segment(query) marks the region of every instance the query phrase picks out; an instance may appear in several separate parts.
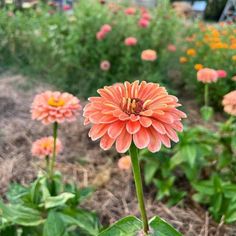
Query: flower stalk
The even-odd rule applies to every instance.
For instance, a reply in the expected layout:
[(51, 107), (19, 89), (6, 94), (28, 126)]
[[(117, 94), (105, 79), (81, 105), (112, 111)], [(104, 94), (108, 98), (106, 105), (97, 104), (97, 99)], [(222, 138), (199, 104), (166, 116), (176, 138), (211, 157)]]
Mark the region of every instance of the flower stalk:
[(132, 164), (134, 178), (135, 184), (139, 207), (142, 219), (143, 225), (143, 230), (145, 234), (147, 234), (149, 230), (147, 215), (145, 207), (144, 199), (142, 182), (141, 175), (140, 167), (138, 157), (138, 150), (136, 146), (132, 143), (129, 150)]
[(49, 174), (51, 179), (53, 178), (54, 172), (54, 168), (56, 157), (56, 143), (57, 139), (58, 123), (56, 122), (54, 122), (53, 127), (53, 152), (50, 165), (50, 172)]
[(205, 103), (205, 107), (207, 107), (209, 102), (208, 103), (209, 89), (208, 84), (205, 84), (204, 98)]

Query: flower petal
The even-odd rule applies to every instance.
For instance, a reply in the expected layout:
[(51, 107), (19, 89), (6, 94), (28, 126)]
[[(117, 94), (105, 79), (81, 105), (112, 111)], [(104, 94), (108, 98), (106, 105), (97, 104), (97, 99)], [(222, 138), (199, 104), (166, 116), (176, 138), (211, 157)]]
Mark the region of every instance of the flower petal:
[(116, 122), (110, 125), (108, 131), (108, 135), (112, 138), (116, 139), (121, 133), (125, 125), (125, 122), (119, 121)]
[(129, 148), (131, 144), (132, 139), (132, 135), (127, 132), (126, 129), (123, 129), (122, 133), (119, 136), (116, 141), (116, 148), (117, 152), (121, 153), (125, 153)]
[(100, 143), (100, 147), (104, 150), (106, 150), (110, 149), (113, 144), (114, 144), (115, 140), (116, 139), (110, 138), (111, 137), (107, 134), (105, 134), (101, 139)]
[(146, 117), (140, 117), (140, 122), (143, 127), (150, 127), (152, 124), (152, 120), (150, 118)]
[(139, 121), (136, 121), (134, 122), (130, 120), (131, 121), (129, 121), (126, 123), (126, 127), (127, 131), (131, 134), (133, 134), (137, 133), (140, 129), (141, 126)]
[(136, 146), (140, 149), (142, 149), (148, 146), (150, 141), (150, 137), (146, 129), (142, 127), (141, 127), (138, 133), (134, 134), (133, 137), (134, 142)]

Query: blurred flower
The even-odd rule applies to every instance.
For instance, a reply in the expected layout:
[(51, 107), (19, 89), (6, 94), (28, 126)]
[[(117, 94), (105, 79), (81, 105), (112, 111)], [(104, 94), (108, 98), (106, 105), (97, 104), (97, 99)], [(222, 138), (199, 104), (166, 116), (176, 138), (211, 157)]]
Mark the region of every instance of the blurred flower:
[(204, 83), (209, 83), (216, 82), (218, 79), (218, 74), (216, 70), (208, 68), (204, 68), (200, 70), (197, 73), (197, 77), (198, 81), (200, 81)]
[(223, 78), (227, 77), (227, 72), (224, 70), (217, 70), (218, 78)]
[(233, 55), (232, 58), (233, 61), (236, 61), (236, 55)]
[(157, 55), (156, 51), (149, 49), (147, 50), (142, 51), (141, 55), (141, 59), (145, 61), (155, 61), (157, 59)]
[(68, 21), (71, 22), (76, 22), (77, 20), (77, 19), (74, 15), (70, 15), (68, 18)]
[(100, 65), (101, 70), (106, 71), (108, 71), (110, 68), (110, 62), (106, 60), (105, 60), (101, 62)]
[(109, 24), (105, 24), (101, 27), (100, 31), (106, 33), (110, 32), (112, 29), (112, 28)]
[(128, 155), (126, 156), (121, 157), (118, 161), (118, 168), (122, 170), (128, 170), (130, 169), (132, 165), (130, 156)]
[(236, 116), (236, 90), (233, 91), (225, 95), (223, 99), (222, 103), (224, 107), (224, 111), (229, 114), (235, 116)]
[(15, 14), (11, 11), (10, 10), (7, 14), (8, 17), (13, 17), (14, 15)]
[(192, 48), (188, 49), (186, 53), (187, 53), (187, 55), (191, 56), (195, 56), (196, 54), (196, 50)]
[(63, 10), (66, 11), (71, 10), (73, 8), (69, 5), (63, 5)]
[(137, 44), (137, 39), (134, 37), (129, 37), (125, 39), (124, 44), (127, 46), (133, 46)]
[(102, 31), (100, 31), (96, 33), (96, 37), (98, 41), (99, 39), (99, 41), (104, 39), (106, 35), (107, 34)]
[(167, 46), (167, 50), (171, 52), (175, 52), (176, 50), (176, 46), (174, 44), (170, 44)]
[(136, 13), (136, 9), (132, 7), (125, 9), (124, 11), (126, 15), (134, 15)]
[(195, 67), (194, 65), (195, 70), (199, 71), (199, 70), (203, 69), (203, 65), (201, 64), (195, 64)]
[(236, 76), (233, 76), (232, 79), (232, 81), (236, 81)]
[(189, 60), (185, 57), (180, 57), (179, 60), (180, 63), (183, 64), (187, 62)]
[[(32, 144), (32, 148), (31, 151), (33, 156), (36, 156), (42, 158), (47, 156), (51, 156), (53, 153), (54, 140), (53, 137), (44, 137), (40, 139), (39, 139)], [(62, 145), (60, 140), (58, 138), (56, 141), (56, 154), (59, 154), (62, 150)]]
[(167, 147), (171, 146), (170, 140), (177, 142), (179, 141), (176, 131), (180, 132), (184, 129), (180, 119), (186, 118), (186, 114), (176, 108), (180, 106), (177, 98), (168, 94), (165, 88), (153, 83), (135, 81), (132, 83), (126, 82), (122, 85), (121, 83), (110, 86), (106, 86), (102, 89), (98, 89), (99, 97), (93, 97), (89, 98), (90, 103), (87, 104), (84, 109), (85, 125), (92, 124), (92, 127), (89, 132), (89, 135), (93, 141), (101, 138), (100, 143), (100, 147), (105, 150), (109, 150), (115, 142), (117, 152), (124, 153), (128, 150), (132, 142), (140, 149), (147, 148), (152, 152), (156, 152), (160, 150), (162, 143)]
[(148, 27), (149, 23), (149, 21), (143, 18), (141, 18), (138, 23), (140, 27), (144, 28)]
[(80, 102), (77, 98), (72, 95), (68, 93), (55, 92), (49, 91), (47, 91), (40, 94), (36, 95), (33, 102), (31, 107), (32, 119), (42, 121), (42, 123), (47, 125), (48, 124), (56, 122), (61, 123), (65, 121), (71, 122), (72, 121), (76, 120), (76, 116), (79, 111), (80, 110), (81, 110)]
[(149, 21), (151, 20), (151, 17), (149, 13), (145, 12), (143, 13), (142, 14), (142, 18)]

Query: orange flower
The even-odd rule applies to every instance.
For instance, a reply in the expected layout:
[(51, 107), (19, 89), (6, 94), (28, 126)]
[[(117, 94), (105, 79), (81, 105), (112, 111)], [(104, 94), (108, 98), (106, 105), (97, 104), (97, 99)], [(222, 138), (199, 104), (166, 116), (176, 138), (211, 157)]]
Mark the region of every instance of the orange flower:
[(185, 57), (180, 57), (179, 60), (179, 62), (183, 64), (187, 62), (189, 60)]
[[(54, 140), (53, 137), (44, 137), (36, 141), (32, 144), (32, 148), (31, 151), (33, 156), (36, 156), (42, 158), (47, 156), (51, 156), (53, 153)], [(58, 138), (56, 141), (56, 154), (60, 153), (62, 150), (62, 145), (60, 140)]]
[(124, 156), (120, 158), (118, 162), (118, 168), (122, 170), (129, 170), (131, 168), (131, 164), (132, 165), (130, 156)]
[(47, 125), (48, 124), (56, 122), (61, 123), (65, 121), (70, 121), (68, 122), (74, 121), (79, 110), (81, 110), (80, 102), (77, 98), (72, 95), (68, 93), (55, 92), (49, 91), (47, 91), (40, 94), (36, 95), (33, 102), (31, 107), (32, 119), (34, 120), (38, 120), (42, 121), (42, 123)]
[(236, 55), (233, 55), (232, 58), (233, 61), (236, 61)]
[(135, 81), (132, 83), (126, 82), (123, 84), (119, 83), (112, 86), (106, 86), (102, 89), (97, 90), (101, 97), (93, 97), (89, 98), (90, 103), (86, 105), (84, 109), (85, 125), (91, 123), (92, 127), (89, 132), (89, 136), (93, 141), (101, 138), (100, 145), (101, 149), (108, 150), (115, 142), (117, 152), (124, 153), (128, 150), (132, 141), (140, 149), (147, 148), (152, 152), (156, 152), (160, 150), (162, 143), (167, 147), (171, 146), (170, 140), (177, 142), (179, 141), (176, 131), (182, 132), (183, 127), (181, 121), (182, 118), (186, 118), (186, 114), (176, 108), (180, 105), (177, 98), (168, 94), (165, 88), (153, 83)]
[(199, 71), (199, 70), (203, 69), (203, 65), (201, 64), (195, 64), (195, 67), (194, 65), (195, 70)]
[(197, 77), (198, 81), (200, 81), (204, 83), (209, 83), (216, 82), (218, 79), (218, 74), (216, 70), (208, 68), (206, 68), (199, 70), (197, 73)]
[(222, 103), (224, 107), (224, 111), (229, 114), (235, 116), (236, 116), (236, 90), (233, 91), (225, 95), (223, 99)]
[(149, 49), (147, 50), (142, 51), (141, 58), (142, 60), (147, 61), (155, 61), (157, 59), (157, 55), (156, 51)]
[(192, 48), (188, 49), (186, 53), (187, 53), (187, 55), (191, 56), (195, 56), (196, 54), (196, 50)]

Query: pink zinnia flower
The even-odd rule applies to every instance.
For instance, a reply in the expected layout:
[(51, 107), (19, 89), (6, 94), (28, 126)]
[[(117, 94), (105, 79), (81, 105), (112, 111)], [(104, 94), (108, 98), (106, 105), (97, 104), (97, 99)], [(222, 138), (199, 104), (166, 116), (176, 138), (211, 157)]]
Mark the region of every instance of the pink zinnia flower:
[(208, 68), (204, 68), (200, 70), (197, 73), (197, 77), (198, 81), (200, 81), (204, 83), (209, 83), (216, 82), (218, 79), (218, 74), (216, 70)]
[(109, 24), (105, 24), (101, 27), (100, 31), (106, 34), (107, 33), (111, 31), (112, 29), (112, 28)]
[(139, 21), (139, 23), (138, 23), (140, 27), (144, 28), (148, 27), (149, 23), (149, 21), (143, 18), (142, 17)]
[(76, 116), (79, 111), (80, 110), (81, 110), (80, 102), (77, 98), (72, 95), (68, 93), (55, 92), (49, 91), (47, 91), (40, 94), (36, 95), (33, 102), (31, 107), (32, 119), (34, 120), (38, 120), (42, 121), (42, 123), (47, 125), (48, 124), (56, 122), (61, 123), (65, 121), (69, 121), (70, 122), (76, 120)]
[(118, 164), (118, 168), (122, 170), (128, 170), (130, 169), (132, 165), (131, 161), (131, 157), (127, 155), (128, 156), (124, 156), (119, 159)]
[(151, 17), (149, 13), (145, 12), (142, 14), (142, 18), (149, 21), (151, 20)]
[(236, 90), (233, 91), (225, 95), (223, 99), (222, 103), (224, 107), (224, 111), (229, 114), (235, 116), (236, 116)]
[(124, 44), (127, 46), (135, 46), (137, 43), (137, 39), (134, 37), (129, 37), (125, 39)]
[(64, 11), (67, 11), (72, 9), (70, 5), (64, 5), (63, 8)]
[[(42, 158), (47, 156), (51, 156), (53, 153), (54, 141), (53, 137), (44, 137), (36, 141), (32, 144), (32, 148), (31, 151), (33, 156), (36, 156)], [(58, 138), (56, 141), (56, 154), (59, 154), (62, 150), (62, 145), (60, 140)]]
[(92, 123), (92, 127), (89, 132), (89, 136), (93, 141), (101, 138), (100, 145), (102, 149), (107, 150), (115, 143), (117, 152), (124, 153), (128, 150), (132, 141), (140, 149), (147, 148), (152, 152), (156, 152), (160, 150), (162, 143), (167, 147), (171, 146), (170, 140), (177, 142), (179, 141), (176, 131), (180, 132), (184, 129), (180, 119), (186, 118), (186, 114), (176, 108), (182, 105), (180, 105), (177, 98), (168, 94), (165, 88), (153, 83), (135, 81), (132, 83), (126, 82), (123, 84), (116, 84), (112, 86), (106, 86), (102, 89), (97, 90), (101, 97), (93, 97), (89, 98), (90, 103), (86, 105), (84, 109), (85, 125)]
[(126, 15), (134, 15), (136, 13), (136, 9), (132, 7), (125, 9), (124, 11)]
[(105, 38), (106, 34), (105, 32), (101, 31), (100, 31), (96, 33), (96, 36), (97, 40), (103, 40)]
[(218, 78), (223, 78), (227, 77), (227, 72), (224, 70), (217, 70)]
[(156, 51), (149, 49), (148, 50), (144, 50), (141, 55), (141, 59), (145, 61), (155, 61), (157, 59), (157, 55)]
[(106, 71), (108, 71), (110, 68), (110, 62), (106, 60), (105, 60), (101, 62), (100, 65), (101, 70)]
[(169, 44), (167, 47), (168, 51), (173, 52), (177, 51), (176, 50), (176, 46), (173, 44)]

